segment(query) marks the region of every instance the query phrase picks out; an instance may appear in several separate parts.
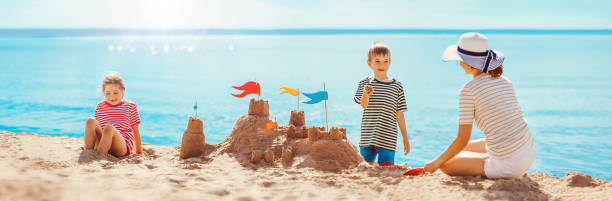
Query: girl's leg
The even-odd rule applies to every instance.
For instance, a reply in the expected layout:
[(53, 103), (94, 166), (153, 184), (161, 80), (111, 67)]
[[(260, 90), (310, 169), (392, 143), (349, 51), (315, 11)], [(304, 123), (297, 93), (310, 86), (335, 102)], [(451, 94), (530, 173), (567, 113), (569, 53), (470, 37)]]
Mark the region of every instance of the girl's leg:
[(97, 150), (100, 154), (101, 153), (105, 154), (110, 152), (113, 155), (119, 157), (123, 156), (127, 153), (127, 149), (126, 144), (123, 138), (119, 132), (111, 125), (106, 125), (102, 130), (102, 136), (99, 143)]
[(84, 135), (84, 149), (94, 149), (98, 143), (99, 140), (102, 134), (102, 130), (99, 126), (94, 118), (89, 118), (86, 122), (85, 130)]
[(462, 150), (465, 151), (480, 153), (487, 153), (486, 147), (486, 143), (484, 138), (479, 139), (475, 140), (469, 142), (465, 148)]
[(462, 151), (453, 158), (449, 160), (440, 167), (441, 171), (450, 176), (486, 176), (484, 170), (484, 161), (488, 158), (488, 154), (484, 153), (479, 153), (466, 151)]

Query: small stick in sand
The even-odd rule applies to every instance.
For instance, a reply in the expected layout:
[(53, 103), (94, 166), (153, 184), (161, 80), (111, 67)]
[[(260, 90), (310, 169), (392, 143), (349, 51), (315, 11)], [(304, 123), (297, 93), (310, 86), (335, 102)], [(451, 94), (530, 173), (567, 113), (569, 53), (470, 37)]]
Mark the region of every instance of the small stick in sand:
[(198, 108), (197, 103), (197, 99), (194, 104), (194, 108), (193, 106), (195, 113), (195, 114), (196, 119), (198, 115), (197, 114), (197, 110)]

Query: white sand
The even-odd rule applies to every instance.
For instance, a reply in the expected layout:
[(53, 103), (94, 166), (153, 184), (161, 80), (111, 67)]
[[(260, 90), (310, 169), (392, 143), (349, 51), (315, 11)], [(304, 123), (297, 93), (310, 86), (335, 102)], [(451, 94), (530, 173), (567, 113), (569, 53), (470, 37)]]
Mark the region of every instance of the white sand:
[(146, 153), (142, 155), (134, 155), (120, 159), (110, 156), (100, 156), (93, 152), (81, 150), (82, 138), (56, 137), (0, 131), (0, 201), (9, 200), (166, 200), (381, 200), (612, 200), (612, 182), (594, 179), (582, 174), (570, 174), (563, 178), (557, 178), (541, 173), (536, 173), (519, 179), (507, 180), (491, 180), (474, 177), (451, 177), (441, 174), (412, 177), (401, 176), (404, 170), (398, 167), (367, 167), (361, 164), (356, 167), (334, 172), (325, 172), (311, 168), (300, 168), (292, 166), (272, 165), (262, 166), (242, 165), (232, 153), (220, 153), (212, 158), (206, 156), (181, 160), (177, 147), (143, 145)]

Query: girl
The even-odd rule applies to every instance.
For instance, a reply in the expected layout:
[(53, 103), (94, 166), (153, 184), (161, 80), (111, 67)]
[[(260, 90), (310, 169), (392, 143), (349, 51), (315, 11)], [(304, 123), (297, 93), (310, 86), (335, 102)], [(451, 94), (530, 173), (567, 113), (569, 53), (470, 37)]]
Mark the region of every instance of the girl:
[(84, 138), (85, 149), (94, 149), (98, 152), (104, 154), (109, 153), (117, 157), (126, 156), (133, 152), (135, 143), (136, 153), (141, 155), (142, 149), (138, 125), (140, 124), (140, 120), (136, 104), (132, 102), (123, 100), (125, 92), (125, 86), (122, 79), (119, 74), (115, 72), (111, 72), (104, 77), (102, 84), (102, 89), (105, 99), (97, 104), (94, 117), (87, 120), (85, 129)]
[[(484, 35), (477, 33), (466, 33), (461, 36), (458, 45), (454, 45), (447, 48), (443, 55), (443, 61), (458, 60), (467, 74), (471, 75), (475, 78), (463, 86), (461, 90), (459, 103), (459, 130), (456, 138), (448, 148), (436, 159), (426, 164), (424, 168), (425, 172), (433, 172), (440, 168), (442, 172), (452, 176), (468, 175), (475, 176), (485, 176), (489, 178), (516, 178), (524, 174), (530, 167), (534, 159), (534, 144), (532, 136), (515, 95), (512, 83), (505, 77), (501, 76), (504, 57), (501, 52), (489, 49), (488, 40)], [(469, 142), (473, 122), (484, 133), (485, 138)]]

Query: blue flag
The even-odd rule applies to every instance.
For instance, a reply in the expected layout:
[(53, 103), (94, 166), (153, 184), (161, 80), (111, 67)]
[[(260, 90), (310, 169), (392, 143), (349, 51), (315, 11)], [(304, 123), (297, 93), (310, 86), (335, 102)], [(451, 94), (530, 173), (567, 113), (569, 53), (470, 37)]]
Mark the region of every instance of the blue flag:
[(320, 92), (310, 93), (305, 93), (303, 92), (302, 94), (307, 97), (311, 99), (311, 100), (303, 103), (310, 104), (315, 104), (320, 102), (324, 100), (328, 100), (328, 95), (327, 91), (318, 91)]

